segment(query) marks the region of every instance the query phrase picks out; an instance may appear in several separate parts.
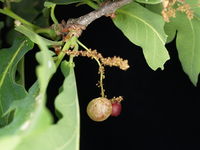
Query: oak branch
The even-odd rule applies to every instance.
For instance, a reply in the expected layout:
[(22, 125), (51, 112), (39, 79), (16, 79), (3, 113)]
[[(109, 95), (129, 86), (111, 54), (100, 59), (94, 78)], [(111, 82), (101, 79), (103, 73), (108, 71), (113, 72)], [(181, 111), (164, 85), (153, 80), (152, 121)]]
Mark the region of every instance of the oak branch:
[(97, 9), (89, 13), (78, 18), (73, 19), (69, 19), (67, 22), (67, 25), (76, 25), (74, 24), (84, 26), (85, 28), (91, 23), (95, 20), (103, 16), (109, 16), (111, 14), (115, 13), (116, 10), (121, 7), (132, 2), (134, 0), (117, 0), (113, 1), (109, 1), (107, 2), (103, 5)]

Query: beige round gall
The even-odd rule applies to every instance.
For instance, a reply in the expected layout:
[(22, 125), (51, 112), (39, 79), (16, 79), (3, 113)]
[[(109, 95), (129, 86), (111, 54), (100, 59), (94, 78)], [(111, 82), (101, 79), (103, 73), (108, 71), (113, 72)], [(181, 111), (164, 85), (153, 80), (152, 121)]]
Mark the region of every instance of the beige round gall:
[(98, 121), (98, 122), (106, 120), (111, 114), (112, 112), (112, 106), (111, 101), (106, 98), (102, 97), (98, 97), (100, 98), (96, 98), (89, 102), (88, 106), (87, 107), (87, 113), (90, 118), (94, 121)]

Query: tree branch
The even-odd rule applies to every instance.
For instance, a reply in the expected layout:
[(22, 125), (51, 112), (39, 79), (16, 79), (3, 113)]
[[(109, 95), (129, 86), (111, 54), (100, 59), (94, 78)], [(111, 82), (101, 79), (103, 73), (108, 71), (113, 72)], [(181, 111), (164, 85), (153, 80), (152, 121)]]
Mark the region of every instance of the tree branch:
[(91, 12), (78, 18), (73, 19), (69, 19), (67, 22), (67, 25), (79, 25), (86, 28), (87, 26), (95, 20), (103, 16), (109, 15), (110, 14), (115, 13), (116, 10), (121, 7), (127, 4), (128, 4), (134, 0), (115, 0), (113, 1), (109, 1), (107, 2), (99, 8), (98, 9)]

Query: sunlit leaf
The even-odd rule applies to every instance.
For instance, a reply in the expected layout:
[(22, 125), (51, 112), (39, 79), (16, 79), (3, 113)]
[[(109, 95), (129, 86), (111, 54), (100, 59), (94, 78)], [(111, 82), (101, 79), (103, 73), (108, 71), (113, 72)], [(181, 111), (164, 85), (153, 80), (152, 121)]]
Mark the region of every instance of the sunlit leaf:
[(20, 99), (24, 98), (27, 94), (24, 88), (19, 85), (16, 84), (14, 80), (15, 80), (15, 68), (17, 64), (20, 60), (28, 51), (28, 50), (32, 49), (33, 45), (33, 44), (30, 40), (23, 38), (19, 39), (16, 39), (15, 42), (11, 48), (5, 49), (0, 50), (0, 56), (1, 60), (0, 69), (0, 118), (0, 126), (3, 126), (9, 123), (9, 115), (2, 117), (2, 116), (7, 110), (12, 102)]
[(169, 55), (165, 47), (165, 43), (167, 37), (164, 31), (164, 22), (161, 16), (152, 12), (136, 3), (132, 3), (123, 7), (117, 11), (117, 17), (113, 20), (115, 24), (124, 34), (130, 41), (137, 45), (142, 47), (145, 58), (148, 64), (151, 68), (155, 70), (159, 67), (163, 69), (164, 67), (164, 63), (169, 59)]

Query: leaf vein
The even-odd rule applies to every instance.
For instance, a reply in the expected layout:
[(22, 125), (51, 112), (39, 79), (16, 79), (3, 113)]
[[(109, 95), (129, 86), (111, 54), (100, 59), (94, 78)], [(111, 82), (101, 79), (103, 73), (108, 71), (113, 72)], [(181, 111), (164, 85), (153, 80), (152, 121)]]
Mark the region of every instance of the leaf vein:
[(165, 42), (160, 35), (156, 30), (155, 28), (151, 26), (151, 25), (140, 18), (134, 15), (122, 10), (119, 10), (120, 13), (123, 13), (130, 16), (131, 17), (135, 18), (146, 25), (147, 26), (155, 33), (156, 33), (157, 37), (159, 38), (163, 45), (165, 45)]
[(191, 60), (191, 68), (190, 66), (191, 69), (190, 70), (192, 75), (193, 69), (193, 61), (194, 57), (195, 45), (195, 35), (193, 26), (192, 22), (188, 19), (191, 27), (193, 38), (192, 43), (192, 47)]
[[(17, 56), (17, 55), (21, 49), (24, 45), (25, 41), (23, 41), (19, 46), (17, 50), (10, 61), (9, 62), (7, 66), (4, 71), (3, 70), (2, 76), (0, 80), (0, 90), (5, 80), (7, 72), (8, 72), (12, 64)], [(0, 108), (2, 114), (3, 112), (3, 105), (0, 99)]]

